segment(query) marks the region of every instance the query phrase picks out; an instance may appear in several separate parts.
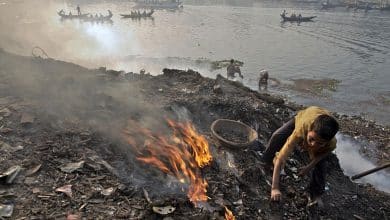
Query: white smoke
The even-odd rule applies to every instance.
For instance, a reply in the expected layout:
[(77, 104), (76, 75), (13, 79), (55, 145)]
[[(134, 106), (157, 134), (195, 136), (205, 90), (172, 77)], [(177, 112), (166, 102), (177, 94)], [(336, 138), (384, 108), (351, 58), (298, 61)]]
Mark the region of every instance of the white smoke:
[[(337, 134), (337, 143), (336, 154), (339, 160), (341, 167), (344, 171), (345, 175), (352, 176), (365, 171), (373, 168), (377, 166), (372, 162), (365, 158), (359, 153), (359, 148), (361, 150), (362, 144), (350, 137), (341, 134)], [(356, 182), (367, 183), (371, 184), (376, 188), (385, 192), (390, 193), (390, 174), (386, 170), (383, 170), (370, 174), (360, 179), (356, 180)]]

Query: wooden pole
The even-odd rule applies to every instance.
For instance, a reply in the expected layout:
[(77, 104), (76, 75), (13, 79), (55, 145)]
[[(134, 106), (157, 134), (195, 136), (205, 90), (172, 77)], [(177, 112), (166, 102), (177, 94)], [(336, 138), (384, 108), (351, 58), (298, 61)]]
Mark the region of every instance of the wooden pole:
[(389, 167), (390, 167), (390, 162), (386, 163), (385, 164), (371, 169), (355, 175), (350, 178), (353, 180), (355, 180), (370, 174), (386, 168)]

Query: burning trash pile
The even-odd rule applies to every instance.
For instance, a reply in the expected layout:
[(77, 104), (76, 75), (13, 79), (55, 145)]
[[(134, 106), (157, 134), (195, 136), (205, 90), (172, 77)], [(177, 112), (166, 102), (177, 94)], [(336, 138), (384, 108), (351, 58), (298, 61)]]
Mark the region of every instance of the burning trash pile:
[[(198, 134), (193, 125), (189, 122), (175, 122), (172, 120), (167, 120), (168, 125), (173, 131), (172, 135), (167, 137), (154, 133), (150, 130), (145, 129), (141, 127), (134, 121), (129, 121), (128, 126), (123, 132), (123, 136), (131, 147), (135, 148), (137, 156), (137, 160), (157, 168), (163, 172), (177, 178), (180, 182), (189, 184), (188, 195), (189, 200), (196, 206), (201, 202), (206, 202), (208, 198), (206, 193), (208, 184), (206, 180), (201, 175), (200, 169), (210, 164), (212, 158), (207, 140), (204, 136)], [(142, 137), (146, 138), (140, 142), (136, 140)]]
[[(333, 155), (328, 165), (330, 170), (324, 198), (325, 209), (307, 207), (308, 201), (305, 194), (306, 180), (297, 176), (298, 169), (306, 164), (305, 159), (295, 155), (287, 161), (282, 179), (283, 185), (281, 190), (285, 196), (281, 202), (276, 204), (270, 202), (271, 173), (259, 163), (259, 154), (272, 133), (293, 115), (301, 107), (286, 103), (281, 98), (257, 92), (219, 76), (215, 79), (204, 78), (198, 72), (165, 69), (161, 75), (155, 76), (99, 70), (91, 70), (72, 64), (53, 60), (23, 57), (0, 51), (0, 218), (21, 219), (230, 219), (349, 219), (353, 218), (384, 219), (389, 217), (390, 210), (389, 195), (368, 185), (353, 183), (341, 170), (337, 157)], [(210, 127), (218, 118), (240, 121), (256, 131), (257, 140), (250, 145), (239, 149), (226, 148), (214, 139)], [(369, 140), (382, 142), (380, 150), (384, 155), (389, 153), (387, 146), (390, 132), (387, 127), (365, 126), (367, 122), (362, 119), (343, 117), (342, 122), (351, 134), (364, 136)], [(175, 105), (186, 110), (189, 116), (184, 120), (176, 114)], [(156, 119), (163, 116), (171, 118), (161, 122)], [(145, 120), (146, 115), (153, 115), (152, 120)], [(225, 134), (223, 138), (233, 138)]]

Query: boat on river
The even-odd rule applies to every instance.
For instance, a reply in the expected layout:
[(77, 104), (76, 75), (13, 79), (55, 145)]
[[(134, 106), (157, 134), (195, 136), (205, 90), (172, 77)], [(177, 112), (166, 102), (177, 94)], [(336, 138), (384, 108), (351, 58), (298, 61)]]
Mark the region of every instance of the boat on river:
[(60, 19), (82, 19), (88, 17), (89, 13), (82, 14), (78, 15), (80, 14), (72, 14), (70, 11), (67, 15), (64, 10), (60, 10), (60, 11), (56, 13), (62, 18)]
[(382, 11), (390, 11), (390, 5), (384, 5), (386, 6), (381, 6), (380, 9)]
[(108, 15), (104, 16), (103, 15), (97, 16), (97, 13), (94, 17), (94, 15), (89, 13), (83, 14), (77, 15), (79, 14), (72, 15), (71, 13), (67, 14), (63, 10), (60, 11), (56, 13), (62, 18), (60, 19), (79, 19), (83, 21), (96, 22), (112, 21), (111, 18), (113, 17), (113, 13), (109, 10), (108, 11)]
[(332, 9), (336, 7), (337, 6), (333, 4), (328, 1), (324, 2), (321, 3), (321, 8), (319, 9), (323, 10)]
[(312, 20), (313, 19), (317, 17), (317, 16), (300, 17), (298, 16), (291, 16), (289, 17), (282, 14), (281, 17), (283, 20), (283, 22), (289, 21), (292, 22), (311, 22)]
[(113, 13), (109, 10), (108, 11), (108, 15), (104, 16), (96, 16), (96, 15), (94, 16), (91, 14), (88, 16), (84, 18), (81, 19), (84, 21), (95, 22), (99, 22), (112, 21), (111, 18), (113, 17)]
[(151, 11), (147, 13), (145, 12), (146, 13), (141, 13), (139, 14), (135, 12), (133, 12), (129, 14), (120, 14), (121, 17), (122, 15), (122, 18), (128, 18), (135, 19), (148, 18), (152, 17), (152, 15), (154, 12), (153, 8)]

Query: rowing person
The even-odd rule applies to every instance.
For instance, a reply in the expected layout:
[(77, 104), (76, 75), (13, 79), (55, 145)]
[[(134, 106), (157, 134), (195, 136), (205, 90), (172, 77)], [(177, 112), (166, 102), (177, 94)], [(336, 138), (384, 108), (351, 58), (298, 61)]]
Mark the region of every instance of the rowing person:
[(76, 8), (78, 15), (81, 15), (81, 10), (79, 5), (78, 4)]
[(287, 13), (286, 14), (286, 10), (283, 10), (282, 14), (280, 15), (283, 17), (285, 17)]

